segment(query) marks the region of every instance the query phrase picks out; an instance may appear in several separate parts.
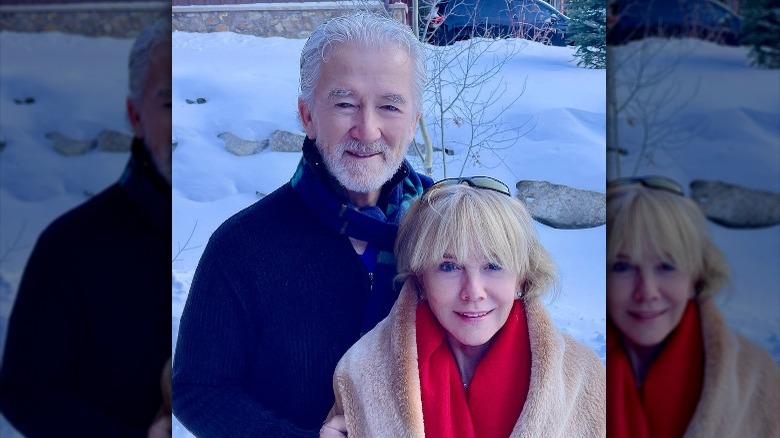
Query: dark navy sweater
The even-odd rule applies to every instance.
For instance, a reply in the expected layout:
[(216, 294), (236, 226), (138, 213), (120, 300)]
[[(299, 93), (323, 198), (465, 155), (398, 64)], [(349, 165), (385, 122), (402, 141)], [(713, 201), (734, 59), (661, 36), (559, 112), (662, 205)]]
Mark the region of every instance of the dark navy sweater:
[(210, 239), (197, 268), (181, 320), (173, 367), (174, 415), (198, 437), (259, 437), (316, 436), (333, 402), (332, 375), (338, 360), (359, 337), (370, 288), (368, 271), (346, 236), (331, 231), (315, 217), (289, 183), (224, 222)]

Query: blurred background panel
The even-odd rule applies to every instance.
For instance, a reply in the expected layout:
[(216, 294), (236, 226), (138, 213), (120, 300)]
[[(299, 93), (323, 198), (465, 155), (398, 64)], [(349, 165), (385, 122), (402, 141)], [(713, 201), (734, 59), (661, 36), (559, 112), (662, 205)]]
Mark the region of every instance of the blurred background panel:
[(731, 279), (718, 298), (727, 319), (734, 328), (768, 350), (780, 364), (780, 251), (780, 219), (777, 214), (780, 184), (780, 39), (777, 6), (766, 2), (652, 0), (648, 1), (616, 0), (608, 2), (607, 63), (607, 170), (609, 178), (655, 174), (665, 175), (679, 182), (709, 217), (709, 229), (719, 247), (726, 253), (731, 269)]
[[(39, 234), (57, 217), (87, 200), (118, 180), (129, 158), (129, 141), (132, 137), (132, 130), (126, 116), (125, 101), (128, 94), (128, 58), (130, 47), (142, 28), (159, 16), (170, 16), (170, 2), (142, 1), (2, 0), (0, 4), (0, 357), (4, 349), (8, 320), (25, 266)], [(0, 437), (21, 437), (0, 414)]]

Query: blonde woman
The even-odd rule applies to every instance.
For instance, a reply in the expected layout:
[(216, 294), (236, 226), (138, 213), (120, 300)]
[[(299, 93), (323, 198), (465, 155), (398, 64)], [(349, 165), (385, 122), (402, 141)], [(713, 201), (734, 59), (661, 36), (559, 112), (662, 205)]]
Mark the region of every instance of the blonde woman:
[(345, 429), (350, 437), (475, 437), (566, 436), (589, 437), (605, 435), (605, 368), (594, 352), (556, 329), (539, 298), (554, 284), (555, 268), (550, 257), (537, 238), (531, 218), (522, 203), (511, 197), (507, 186), (491, 177), (449, 178), (433, 185), (410, 209), (400, 226), (395, 248), (402, 291), (389, 316), (353, 346), (339, 362), (334, 377), (335, 404), (320, 436), (341, 436)]
[(780, 437), (778, 415), (780, 408), (780, 370), (765, 351), (728, 328), (712, 297), (729, 277), (725, 259), (708, 234), (706, 220), (696, 204), (685, 197), (681, 186), (668, 178), (652, 176), (617, 180), (610, 183), (607, 192), (607, 304), (608, 428), (610, 437)]

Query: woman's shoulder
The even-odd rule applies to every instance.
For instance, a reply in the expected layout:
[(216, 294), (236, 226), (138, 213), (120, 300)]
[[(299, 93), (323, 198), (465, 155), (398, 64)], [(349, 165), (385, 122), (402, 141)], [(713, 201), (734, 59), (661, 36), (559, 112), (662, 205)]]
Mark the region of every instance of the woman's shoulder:
[(605, 374), (605, 366), (594, 350), (564, 332), (554, 324), (548, 312), (540, 299), (535, 299), (525, 303), (526, 312), (528, 319), (529, 329), (532, 339), (532, 345), (545, 350), (535, 352), (562, 360), (573, 369), (593, 369)]
[(748, 370), (763, 372), (772, 378), (780, 378), (780, 368), (768, 351), (757, 344), (738, 331), (727, 322), (722, 312), (714, 300), (710, 299), (699, 303), (702, 321), (702, 327), (705, 349), (709, 361), (726, 362), (737, 372), (742, 373)]
[(565, 347), (565, 353), (568, 364), (578, 365), (583, 368), (598, 370), (602, 373), (606, 373), (606, 368), (604, 362), (602, 361), (594, 350), (583, 343), (575, 339), (570, 335), (563, 333), (562, 335), (564, 339)]
[(370, 331), (364, 335), (353, 344), (342, 357), (337, 366), (337, 373), (340, 368), (346, 370), (359, 370), (374, 363), (384, 361), (388, 353), (386, 351), (389, 344), (390, 333), (388, 319), (386, 318), (381, 321)]
[(714, 300), (710, 299), (699, 302), (705, 351), (704, 385), (697, 410), (685, 436), (779, 436), (780, 424), (776, 414), (780, 408), (780, 368), (767, 351), (741, 334), (727, 324)]
[(414, 327), (414, 310), (416, 303), (415, 295), (409, 293), (408, 288), (404, 288), (389, 315), (363, 336), (343, 355), (336, 368), (334, 376), (334, 384), (353, 388), (352, 391), (362, 392), (369, 398), (384, 390), (392, 392), (394, 388), (408, 388), (415, 385), (420, 386), (417, 380), (417, 354)]
[(534, 429), (545, 430), (538, 436), (575, 436), (604, 437), (606, 432), (606, 367), (595, 351), (562, 331), (554, 325), (544, 305), (536, 299), (525, 304), (532, 347), (532, 379), (533, 397), (529, 396), (526, 407), (532, 407), (526, 417), (527, 424)]
[[(736, 379), (741, 383), (743, 398), (752, 400), (751, 405), (768, 405), (775, 414), (780, 407), (780, 367), (771, 356), (769, 352), (740, 333), (734, 332), (734, 337), (736, 341), (735, 355), (738, 359), (738, 365), (732, 368), (736, 370)], [(773, 423), (776, 430), (780, 429), (780, 421), (775, 417)]]

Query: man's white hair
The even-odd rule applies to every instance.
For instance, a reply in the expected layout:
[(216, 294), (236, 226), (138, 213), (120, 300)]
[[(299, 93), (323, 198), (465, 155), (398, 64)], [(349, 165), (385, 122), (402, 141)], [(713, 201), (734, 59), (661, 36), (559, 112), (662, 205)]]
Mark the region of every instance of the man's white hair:
[(128, 64), (129, 74), (129, 98), (139, 105), (147, 77), (150, 61), (156, 47), (163, 44), (172, 44), (172, 27), (170, 17), (161, 17), (156, 19), (142, 30), (136, 39), (130, 51)]
[(417, 111), (422, 111), (422, 96), (427, 77), (424, 47), (417, 39), (409, 27), (390, 17), (368, 12), (359, 12), (354, 14), (330, 19), (315, 29), (305, 44), (300, 58), (300, 97), (308, 109), (313, 108), (314, 90), (319, 78), (322, 62), (329, 48), (342, 44), (353, 44), (366, 49), (372, 50), (391, 47), (405, 48), (413, 64), (413, 91), (414, 106)]

